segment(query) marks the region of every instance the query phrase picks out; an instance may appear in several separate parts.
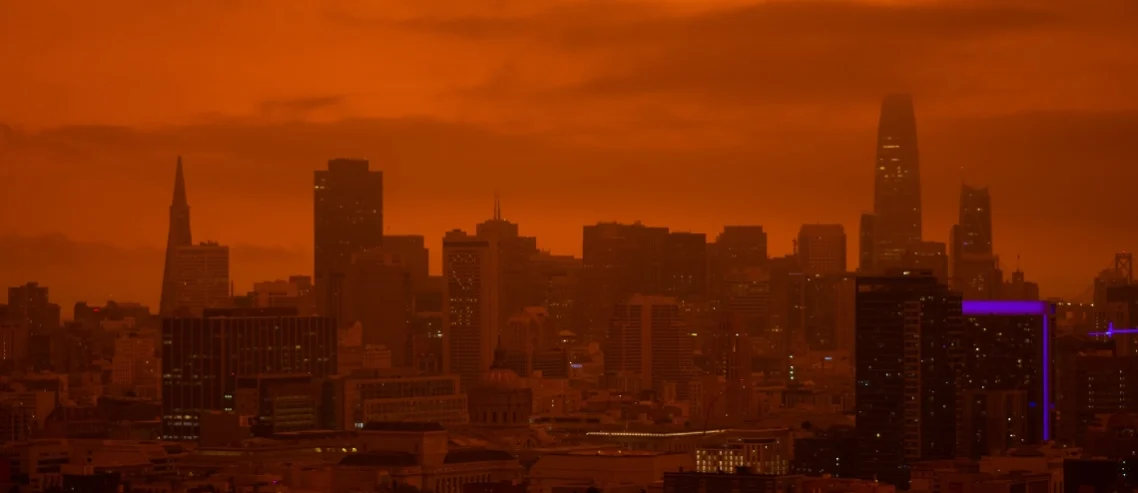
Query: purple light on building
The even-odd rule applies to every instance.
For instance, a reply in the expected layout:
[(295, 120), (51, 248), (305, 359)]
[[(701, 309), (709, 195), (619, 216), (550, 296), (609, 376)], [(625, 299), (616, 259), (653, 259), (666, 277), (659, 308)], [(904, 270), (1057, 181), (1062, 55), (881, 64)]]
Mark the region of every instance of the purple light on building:
[(1089, 336), (1098, 337), (1112, 337), (1116, 334), (1138, 334), (1138, 328), (1120, 329), (1115, 329), (1113, 323), (1114, 322), (1109, 322), (1107, 331), (1103, 332), (1094, 332), (1088, 333)]
[(1043, 390), (1042, 394), (1043, 420), (1043, 441), (1051, 440), (1051, 432), (1050, 413), (1052, 408), (1051, 395), (1051, 337), (1050, 316), (1054, 310), (1052, 303), (1041, 301), (965, 300), (962, 303), (962, 315), (971, 317), (988, 316), (1042, 316), (1042, 380)]

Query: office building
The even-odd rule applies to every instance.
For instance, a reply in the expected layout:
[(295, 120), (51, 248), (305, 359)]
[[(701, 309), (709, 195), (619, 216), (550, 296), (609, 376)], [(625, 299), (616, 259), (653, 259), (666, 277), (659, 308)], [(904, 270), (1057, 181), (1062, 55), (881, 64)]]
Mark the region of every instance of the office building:
[(672, 232), (665, 238), (662, 272), (663, 293), (684, 302), (691, 302), (704, 299), (707, 293), (708, 281), (707, 275), (708, 263), (706, 235), (701, 233)]
[(231, 303), (230, 298), (229, 247), (213, 242), (203, 242), (196, 245), (179, 246), (173, 247), (167, 259), (168, 263), (166, 293), (167, 313), (163, 316), (199, 316), (207, 309), (228, 307)]
[(768, 257), (768, 237), (762, 226), (725, 226), (722, 232), (716, 236), (715, 242), (707, 246), (708, 263), (709, 267), (708, 272), (710, 295), (717, 299), (721, 297), (725, 289), (724, 283), (727, 279), (741, 275), (745, 272), (765, 267)]
[(157, 352), (157, 334), (152, 332), (148, 334), (132, 333), (123, 334), (115, 340), (111, 380), (113, 384), (128, 386), (144, 385), (157, 386), (159, 382), (159, 364)]
[(905, 269), (919, 271), (929, 271), (939, 280), (943, 283), (949, 283), (949, 259), (947, 253), (947, 244), (940, 242), (922, 241), (909, 244), (908, 249), (903, 253), (902, 264)]
[(1027, 443), (1029, 417), (1032, 409), (1028, 404), (1027, 392), (1023, 390), (966, 390), (963, 393), (960, 428), (959, 433), (962, 441), (957, 446), (958, 455), (977, 461), (986, 456), (1000, 456)]
[(398, 256), (400, 262), (410, 275), (413, 287), (417, 292), (427, 287), (429, 275), (429, 251), (425, 245), (425, 238), (420, 235), (385, 235), (382, 240), (384, 252)]
[(1054, 307), (1051, 303), (1035, 301), (1006, 301), (968, 300), (963, 303), (963, 312), (965, 319), (962, 343), (964, 349), (961, 370), (961, 386), (963, 391), (1021, 391), (1025, 393), (1029, 412), (1026, 421), (1026, 433), (1015, 438), (1017, 444), (1039, 444), (1051, 439), (1052, 417), (1048, 411), (1054, 403), (1054, 375), (1050, 363), (1053, 359), (1051, 352), (1054, 342)]
[(1116, 356), (1108, 352), (1104, 354), (1093, 354), (1079, 355), (1064, 361), (1065, 366), (1060, 367), (1059, 384), (1062, 398), (1058, 399), (1056, 437), (1059, 442), (1070, 444), (1083, 444), (1089, 428), (1100, 425), (1098, 416), (1138, 414), (1138, 392), (1133, 391), (1138, 379), (1138, 356)]
[(847, 259), (846, 237), (843, 226), (839, 224), (808, 224), (801, 226), (797, 241), (797, 251), (799, 262), (804, 274), (809, 276), (843, 274), (848, 271), (846, 265)]
[(856, 426), (859, 447), (858, 468), (861, 479), (877, 479), (904, 489), (909, 485), (908, 465), (913, 461), (955, 458), (957, 420), (957, 370), (961, 357), (960, 339), (963, 331), (962, 304), (960, 295), (951, 291), (929, 272), (896, 271), (884, 276), (868, 276), (857, 278), (856, 285), (855, 395), (857, 418)]
[(476, 236), (493, 242), (498, 248), (498, 278), (499, 286), (497, 324), (502, 325), (513, 315), (528, 306), (535, 306), (541, 303), (541, 290), (533, 285), (532, 266), (532, 259), (538, 254), (537, 241), (535, 237), (520, 236), (518, 225), (502, 218), (500, 203), (495, 199), (494, 217), (476, 225)]
[(414, 305), (413, 282), (401, 256), (383, 251), (375, 250), (355, 253), (343, 286), (343, 305), (341, 325), (359, 323), (362, 328), (362, 342), (364, 346), (381, 345), (390, 350), (392, 365), (403, 366), (409, 364), (411, 348), (411, 328)]
[(27, 331), (29, 337), (50, 334), (54, 332), (61, 327), (61, 315), (59, 305), (51, 303), (48, 288), (35, 282), (30, 282), (20, 286), (8, 288), (7, 299), (7, 321)]
[(999, 277), (998, 260), (994, 254), (992, 235), (991, 197), (988, 188), (976, 188), (962, 184), (960, 196), (958, 223), (952, 227), (950, 238), (951, 274), (953, 289), (961, 292), (966, 299), (996, 299), (1000, 297), (999, 290), (1002, 281)]
[(314, 171), (314, 227), (315, 259), (314, 264), (317, 311), (319, 315), (335, 317), (342, 315), (342, 294), (344, 280), (351, 265), (353, 255), (364, 250), (381, 248), (383, 237), (383, 172), (370, 170), (368, 161), (356, 159), (333, 159), (328, 162), (327, 170)]
[(687, 382), (691, 379), (693, 371), (693, 340), (688, 327), (682, 320), (677, 299), (669, 297), (634, 295), (627, 301), (615, 307), (604, 352), (605, 356), (605, 372), (609, 374), (627, 374), (639, 377), (643, 388), (651, 388), (660, 396), (668, 385), (674, 386), (680, 399), (687, 398)]
[(803, 332), (809, 348), (815, 351), (852, 350), (854, 345), (854, 276), (838, 274), (809, 276), (804, 279), (803, 298)]
[(876, 271), (875, 263), (876, 259), (875, 230), (875, 216), (871, 213), (864, 213), (860, 216), (859, 227), (859, 260), (858, 273), (870, 274)]
[(613, 307), (636, 294), (659, 295), (663, 293), (664, 287), (662, 280), (665, 246), (669, 232), (665, 227), (648, 227), (638, 222), (633, 224), (607, 223), (585, 226), (583, 230), (583, 266), (582, 270), (584, 323), (582, 336), (604, 333), (611, 319)]
[(162, 435), (167, 440), (196, 440), (200, 435), (200, 416), (207, 411), (232, 411), (238, 377), (275, 373), (307, 374), (320, 379), (336, 372), (336, 330), (330, 317), (295, 317), (295, 312), (287, 309), (260, 309), (246, 310), (232, 309), (228, 310), (206, 310), (201, 318), (167, 318), (163, 320), (162, 339)]
[(325, 382), (324, 402), (323, 407), (327, 411), (325, 427), (329, 429), (362, 429), (367, 422), (408, 422), (439, 423), (445, 425), (460, 425), (468, 422), (467, 396), (460, 391), (459, 377), (452, 375), (421, 375), (410, 369), (370, 370), (358, 371), (346, 376), (339, 376)]
[(443, 316), (443, 372), (459, 375), (463, 390), (479, 382), (481, 377), (493, 363), (493, 352), (500, 334), (499, 315), (499, 247), (492, 238), (468, 235), (464, 232), (456, 230), (447, 233), (443, 240), (443, 256), (444, 288), (442, 312)]

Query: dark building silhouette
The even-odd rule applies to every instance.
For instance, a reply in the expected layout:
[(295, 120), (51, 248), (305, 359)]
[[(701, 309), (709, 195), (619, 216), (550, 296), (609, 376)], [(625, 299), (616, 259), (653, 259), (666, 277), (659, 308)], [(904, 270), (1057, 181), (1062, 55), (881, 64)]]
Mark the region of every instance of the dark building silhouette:
[[(1051, 426), (1049, 413), (1045, 412), (1054, 402), (1054, 379), (1051, 350), (1054, 346), (1054, 306), (1048, 302), (1030, 301), (995, 301), (973, 300), (962, 303), (965, 319), (962, 343), (963, 353), (960, 382), (963, 391), (1019, 391), (1026, 395), (1025, 433), (1009, 439), (1013, 446), (1042, 443), (1050, 438)], [(1003, 399), (1013, 398), (1005, 395), (996, 397)]]
[(411, 277), (412, 283), (416, 292), (421, 291), (427, 287), (429, 275), (429, 252), (425, 245), (425, 238), (420, 235), (385, 235), (382, 240), (383, 251), (397, 255)]
[(911, 243), (904, 254), (902, 264), (905, 269), (921, 271), (929, 271), (943, 283), (949, 283), (949, 258), (947, 252), (947, 245), (941, 242), (925, 241)]
[(808, 275), (826, 275), (841, 274), (847, 272), (847, 247), (846, 236), (843, 226), (839, 224), (808, 224), (801, 226), (796, 244), (799, 261), (804, 273)]
[(961, 296), (947, 288), (928, 272), (896, 272), (886, 276), (867, 276), (858, 278), (856, 284), (856, 371), (855, 392), (857, 416), (856, 423), (858, 442), (858, 476), (864, 479), (877, 479), (906, 489), (909, 481), (908, 463), (919, 460), (951, 459), (955, 457), (957, 413), (957, 375), (961, 354), (960, 340), (963, 327)]
[(540, 289), (532, 284), (533, 259), (539, 252), (536, 238), (519, 235), (519, 225), (503, 219), (499, 200), (495, 199), (494, 214), (491, 219), (478, 224), (476, 228), (476, 237), (494, 240), (498, 249), (498, 283), (498, 325), (504, 325), (509, 318), (526, 307), (539, 305), (542, 299)]
[(646, 226), (638, 222), (633, 224), (603, 223), (585, 226), (583, 231), (582, 280), (583, 284), (585, 325), (583, 329), (597, 335), (605, 333), (609, 325), (614, 306), (625, 301), (635, 294), (658, 295), (663, 293), (663, 272), (665, 247), (669, 233), (668, 228)]
[(794, 459), (792, 463), (792, 471), (797, 474), (818, 477), (828, 474), (838, 478), (853, 478), (857, 476), (858, 442), (856, 431), (851, 427), (834, 426), (826, 430), (817, 431), (813, 437), (795, 438), (794, 443)]
[(343, 315), (339, 322), (343, 326), (360, 322), (362, 330), (363, 345), (384, 345), (391, 353), (393, 367), (398, 367), (410, 364), (411, 342), (411, 331), (414, 313), (414, 295), (412, 278), (398, 255), (377, 250), (355, 253), (343, 286)]
[(293, 315), (296, 311), (283, 308), (258, 308), (254, 309), (208, 310), (200, 318), (164, 318), (162, 332), (162, 401), (163, 405), (162, 434), (167, 440), (196, 440), (200, 435), (200, 418), (204, 411), (234, 411), (234, 398), (239, 377), (273, 373), (306, 374), (316, 378), (322, 378), (335, 373), (337, 368), (337, 331), (332, 319), (325, 317), (301, 317)]
[(707, 275), (708, 264), (706, 235), (701, 233), (671, 232), (665, 240), (662, 280), (664, 293), (669, 296), (673, 296), (682, 301), (693, 301), (702, 299), (706, 296), (708, 282)]
[(728, 288), (724, 283), (744, 276), (747, 271), (764, 268), (768, 260), (768, 238), (763, 226), (725, 226), (723, 231), (716, 237), (715, 242), (708, 245), (707, 253), (709, 261), (709, 283), (710, 295), (718, 299), (722, 298)]
[(911, 95), (895, 94), (886, 96), (882, 104), (878, 129), (874, 197), (874, 231), (875, 269), (887, 269), (900, 266), (909, 244), (920, 242), (922, 238), (922, 212), (919, 156), (917, 142), (916, 122)]
[(876, 216), (871, 213), (863, 213), (860, 218), (859, 225), (859, 259), (858, 272), (863, 273), (873, 273), (875, 269), (876, 254), (875, 235)]
[(991, 197), (987, 188), (975, 188), (962, 184), (960, 198), (958, 224), (953, 226), (950, 236), (951, 275), (953, 288), (961, 292), (966, 299), (998, 299), (1001, 280), (998, 268), (998, 261), (993, 251), (991, 205)]
[(353, 255), (361, 251), (381, 248), (383, 239), (383, 172), (370, 170), (368, 161), (353, 159), (334, 159), (329, 161), (327, 170), (314, 171), (314, 233), (315, 251), (314, 272), (318, 315), (337, 317), (341, 316), (344, 279), (351, 264)]
[(181, 247), (193, 246), (190, 219), (190, 209), (187, 198), (186, 187), (181, 157), (179, 156), (177, 160), (173, 196), (169, 211), (169, 221), (163, 282), (159, 308), (159, 314), (163, 316), (172, 315), (177, 308), (176, 301), (179, 288), (177, 284), (177, 258), (178, 252)]

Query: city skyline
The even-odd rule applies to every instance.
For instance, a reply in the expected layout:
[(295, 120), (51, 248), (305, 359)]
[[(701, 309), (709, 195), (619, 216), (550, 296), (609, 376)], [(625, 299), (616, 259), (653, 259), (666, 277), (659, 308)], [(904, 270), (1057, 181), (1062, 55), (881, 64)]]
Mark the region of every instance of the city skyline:
[[(396, 185), (388, 188), (386, 225), (392, 233), (425, 235), (436, 266), (443, 232), (472, 226), (490, 216), (492, 192), (501, 194), (507, 217), (553, 252), (580, 255), (580, 226), (602, 220), (634, 221), (715, 235), (723, 224), (762, 224), (771, 235), (771, 253), (787, 252), (801, 223), (838, 223), (851, 235), (872, 201), (873, 138), (881, 95), (901, 90), (917, 99), (925, 236), (941, 242), (955, 220), (959, 184), (991, 188), (1004, 267), (1018, 262), (1051, 295), (1075, 297), (1115, 251), (1135, 249), (1138, 239), (1121, 214), (1131, 164), (1138, 156), (1126, 137), (1138, 129), (1138, 99), (1125, 89), (1138, 73), (1110, 61), (1138, 41), (1119, 21), (1135, 7), (1121, 2), (1095, 2), (1077, 8), (1051, 1), (988, 6), (955, 1), (899, 7), (873, 2), (794, 3), (709, 2), (698, 8), (673, 2), (630, 5), (619, 2), (593, 12), (570, 0), (546, 8), (512, 4), (497, 12), (463, 9), (445, 14), (424, 5), (377, 12), (356, 5), (325, 12), (307, 3), (276, 11), (215, 6), (186, 7), (188, 17), (237, 20), (244, 30), (298, 51), (289, 66), (263, 59), (264, 74), (284, 84), (268, 92), (258, 78), (238, 71), (216, 72), (264, 56), (263, 48), (241, 46), (195, 69), (226, 83), (224, 91), (171, 79), (149, 61), (154, 49), (196, 61), (198, 49), (150, 33), (150, 23), (130, 23), (139, 14), (113, 2), (97, 12), (79, 6), (65, 12), (16, 4), (12, 11), (30, 20), (54, 19), (74, 34), (39, 51), (71, 80), (28, 68), (35, 61), (13, 52), (14, 67), (30, 75), (2, 100), (0, 158), (22, 166), (0, 168), (0, 238), (64, 233), (73, 242), (106, 242), (120, 249), (161, 247), (171, 156), (185, 155), (194, 186), (196, 234), (234, 246), (267, 249), (286, 259), (261, 267), (234, 267), (238, 285), (249, 285), (271, 272), (305, 272), (310, 245), (309, 174), (337, 155), (368, 159)], [(329, 61), (265, 30), (267, 14), (282, 15), (357, 62), (362, 54), (343, 37), (348, 31), (372, 41), (424, 38), (425, 61), (451, 50), (471, 57), (469, 65), (444, 74), (427, 62), (398, 59), (391, 86), (373, 87), (371, 70)], [(116, 58), (98, 70), (71, 56), (80, 40), (100, 35), (83, 21), (94, 18), (131, 25), (103, 41), (148, 61), (128, 66)], [(841, 50), (788, 46), (783, 54), (760, 49), (740, 34), (746, 24), (771, 27), (763, 36), (800, 40), (824, 32)], [(596, 62), (597, 42), (574, 37), (584, 27), (611, 38), (616, 55), (633, 73), (624, 79), (610, 64)], [(75, 298), (142, 297), (161, 273), (150, 269), (145, 282), (70, 295)], [(773, 81), (733, 68), (732, 56), (785, 67)], [(37, 214), (14, 214), (40, 191), (70, 189)], [(136, 70), (140, 86), (94, 96), (93, 88)], [(659, 60), (639, 54), (635, 47), (646, 41), (673, 48), (676, 60)], [(1044, 36), (1055, 57), (1017, 58), (1013, 54), (1036, 47)], [(687, 32), (704, 33), (702, 44), (678, 46), (667, 37)], [(544, 67), (549, 54), (565, 55), (565, 73), (518, 66)], [(877, 47), (910, 38), (903, 52), (877, 57)], [(645, 180), (645, 186), (627, 190), (609, 175)], [(334, 77), (294, 76), (305, 63)], [(722, 179), (690, 180), (690, 169), (711, 170)], [(848, 59), (856, 72), (836, 78), (827, 67), (845, 66)], [(4, 33), (36, 39), (23, 25), (6, 26)], [(28, 280), (20, 265), (11, 267), (9, 284)], [(660, 74), (655, 89), (638, 74)], [(235, 220), (233, 210), (247, 211), (257, 219)], [(972, 57), (933, 57), (952, 49)], [(131, 211), (130, 226), (110, 221)], [(230, 28), (210, 20), (206, 25), (223, 32)], [(426, 72), (434, 84), (414, 85)], [(688, 201), (669, 196), (683, 187)], [(154, 17), (175, 15), (155, 6)], [(186, 34), (205, 43), (205, 31)], [(679, 72), (681, 63), (704, 70)], [(837, 17), (866, 20), (853, 26)]]

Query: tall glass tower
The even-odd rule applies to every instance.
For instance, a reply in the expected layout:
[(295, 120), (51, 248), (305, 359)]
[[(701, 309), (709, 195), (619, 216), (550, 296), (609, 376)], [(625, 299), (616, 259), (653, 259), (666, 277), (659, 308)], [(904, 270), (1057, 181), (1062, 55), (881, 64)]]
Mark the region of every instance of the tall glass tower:
[(880, 114), (876, 155), (874, 202), (874, 241), (875, 269), (886, 269), (902, 266), (905, 253), (909, 246), (922, 240), (921, 190), (915, 116), (912, 99), (910, 95), (896, 94), (887, 96), (883, 101)]

